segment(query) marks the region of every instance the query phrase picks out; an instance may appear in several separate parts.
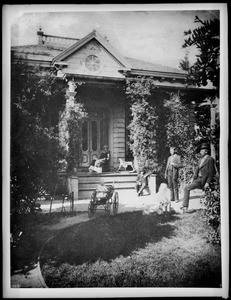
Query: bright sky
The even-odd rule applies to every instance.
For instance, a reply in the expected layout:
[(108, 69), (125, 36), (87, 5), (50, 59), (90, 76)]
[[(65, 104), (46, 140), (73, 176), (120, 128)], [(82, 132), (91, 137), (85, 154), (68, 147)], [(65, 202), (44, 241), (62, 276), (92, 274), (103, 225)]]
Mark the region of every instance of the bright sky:
[[(184, 58), (186, 50), (181, 48), (184, 41), (184, 31), (198, 27), (198, 23), (194, 23), (194, 19), (196, 15), (203, 20), (219, 17), (219, 12), (216, 5), (209, 4), (207, 10), (204, 4), (203, 9), (195, 10), (200, 4), (194, 6), (194, 11), (192, 7), (185, 6), (182, 11), (182, 5), (165, 5), (159, 6), (152, 4), (153, 5), (130, 6), (127, 11), (127, 6), (119, 5), (115, 6), (111, 5), (103, 6), (85, 6), (75, 5), (69, 6), (53, 5), (55, 6), (19, 5), (14, 7), (20, 7), (12, 14), (11, 33), (11, 44), (16, 45), (37, 44), (37, 31), (40, 25), (45, 34), (81, 38), (88, 34), (95, 28), (102, 36), (106, 35), (111, 45), (123, 55), (129, 57), (152, 62), (167, 66), (178, 67), (180, 60)], [(195, 50), (191, 49), (189, 53), (189, 58), (192, 63), (195, 59)]]

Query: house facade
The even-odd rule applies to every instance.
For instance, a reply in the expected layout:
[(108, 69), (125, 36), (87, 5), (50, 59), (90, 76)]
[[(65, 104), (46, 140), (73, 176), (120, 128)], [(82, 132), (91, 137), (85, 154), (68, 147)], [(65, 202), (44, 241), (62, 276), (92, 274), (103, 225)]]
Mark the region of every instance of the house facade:
[[(110, 167), (111, 171), (116, 170), (119, 164), (119, 158), (125, 160), (129, 158), (128, 135), (127, 126), (129, 122), (129, 106), (124, 87), (127, 79), (139, 76), (151, 77), (160, 90), (167, 90), (177, 93), (183, 90), (195, 90), (195, 94), (199, 90), (193, 87), (188, 87), (186, 83), (187, 73), (176, 68), (167, 67), (122, 56), (118, 51), (111, 46), (109, 41), (94, 30), (86, 36), (81, 39), (77, 39), (47, 35), (41, 29), (37, 32), (38, 38), (38, 45), (12, 47), (12, 52), (14, 55), (15, 59), (26, 60), (30, 64), (35, 66), (37, 65), (52, 70), (60, 80), (65, 82), (70, 94), (74, 96), (77, 100), (80, 97), (88, 114), (88, 118), (84, 121), (82, 129), (82, 149), (83, 155), (81, 166), (81, 170), (87, 170), (92, 160), (99, 156), (101, 150), (104, 144), (108, 144), (111, 154)], [(193, 123), (193, 110), (192, 112), (192, 125)]]

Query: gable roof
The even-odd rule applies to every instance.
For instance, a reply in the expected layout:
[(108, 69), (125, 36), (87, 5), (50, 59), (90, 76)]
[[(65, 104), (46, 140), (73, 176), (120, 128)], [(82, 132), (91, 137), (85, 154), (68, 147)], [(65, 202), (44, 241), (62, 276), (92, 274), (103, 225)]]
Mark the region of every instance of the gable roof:
[(35, 45), (15, 46), (11, 48), (12, 52), (14, 54), (16, 59), (27, 59), (32, 62), (46, 64), (48, 68), (52, 64), (60, 62), (85, 45), (90, 41), (95, 39), (96, 40), (124, 66), (120, 71), (127, 71), (133, 74), (163, 77), (181, 78), (182, 79), (186, 78), (187, 72), (176, 68), (169, 67), (154, 63), (132, 58), (122, 56), (117, 50), (112, 47), (106, 39), (102, 37), (99, 33), (94, 30), (89, 34), (83, 38), (79, 40), (72, 45), (68, 47), (62, 44), (41, 44)]
[(126, 58), (131, 65), (132, 67), (132, 69), (143, 70), (161, 72), (186, 74), (187, 72), (176, 68), (164, 66), (162, 65), (144, 61), (132, 58), (130, 58), (126, 57)]
[(11, 50), (15, 57), (16, 58), (28, 59), (33, 60), (40, 60), (44, 61), (51, 62), (53, 58), (59, 54), (67, 48), (62, 46), (43, 45), (26, 45), (24, 46), (15, 46), (11, 47)]
[(86, 44), (90, 41), (94, 39), (96, 40), (110, 53), (126, 68), (131, 68), (131, 66), (129, 62), (115, 49), (107, 42), (105, 38), (104, 38), (95, 30), (92, 31), (92, 32), (83, 38), (78, 41), (74, 44), (66, 49), (58, 55), (52, 60), (53, 63), (64, 60), (65, 58), (69, 56), (74, 52), (75, 52)]

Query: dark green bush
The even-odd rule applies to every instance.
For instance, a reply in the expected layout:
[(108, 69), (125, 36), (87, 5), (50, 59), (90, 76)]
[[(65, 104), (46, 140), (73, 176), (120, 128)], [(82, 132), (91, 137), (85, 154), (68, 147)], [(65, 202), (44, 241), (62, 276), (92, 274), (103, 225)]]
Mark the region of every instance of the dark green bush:
[(27, 215), (34, 214), (39, 210), (39, 206), (35, 203), (41, 190), (47, 193), (51, 193), (54, 189), (57, 179), (57, 171), (59, 168), (59, 161), (62, 156), (62, 150), (59, 145), (57, 126), (58, 119), (57, 118), (59, 109), (62, 107), (62, 102), (58, 104), (62, 94), (62, 86), (53, 75), (47, 72), (42, 74), (40, 69), (33, 70), (25, 63), (12, 64), (11, 73), (11, 132), (10, 155), (10, 194), (11, 242), (13, 247), (17, 244), (25, 228), (24, 219)]
[(209, 188), (205, 190), (205, 196), (204, 203), (206, 207), (205, 212), (205, 214), (207, 218), (207, 222), (210, 226), (211, 227), (211, 231), (209, 234), (209, 239), (212, 243), (216, 243), (220, 244), (221, 243), (220, 230), (221, 225), (220, 206), (220, 185), (219, 178), (217, 175), (214, 180), (211, 184)]

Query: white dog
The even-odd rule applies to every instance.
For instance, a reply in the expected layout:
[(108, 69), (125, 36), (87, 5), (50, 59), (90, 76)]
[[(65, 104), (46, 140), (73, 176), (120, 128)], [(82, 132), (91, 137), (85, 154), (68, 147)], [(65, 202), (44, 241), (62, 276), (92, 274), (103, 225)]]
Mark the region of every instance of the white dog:
[(158, 214), (167, 213), (171, 211), (170, 191), (166, 183), (161, 183), (158, 193), (155, 196), (154, 203), (146, 209), (143, 213), (145, 214), (149, 214), (153, 212), (157, 212)]
[(167, 185), (166, 183), (161, 183), (159, 190), (157, 194), (157, 200), (160, 204), (160, 209), (164, 210), (162, 211), (165, 212), (170, 212), (171, 210), (170, 192), (170, 190)]
[(130, 166), (131, 166), (132, 170), (130, 171), (135, 171), (133, 164), (133, 162), (131, 161), (125, 161), (120, 158), (119, 159), (119, 165), (118, 172), (121, 168), (122, 167), (126, 170), (127, 167)]

